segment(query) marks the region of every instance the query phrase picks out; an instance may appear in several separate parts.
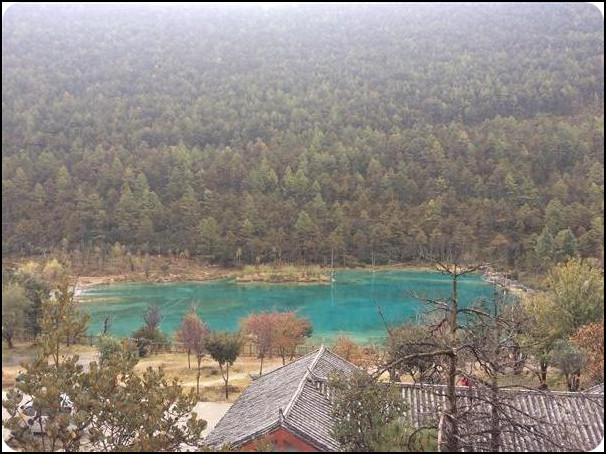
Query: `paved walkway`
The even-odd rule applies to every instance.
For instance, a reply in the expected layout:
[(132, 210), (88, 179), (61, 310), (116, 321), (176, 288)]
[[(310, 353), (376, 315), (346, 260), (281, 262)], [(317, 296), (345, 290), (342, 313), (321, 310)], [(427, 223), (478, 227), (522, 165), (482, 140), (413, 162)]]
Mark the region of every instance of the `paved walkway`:
[(203, 432), (203, 436), (206, 437), (222, 417), (232, 405), (232, 403), (226, 402), (200, 402), (194, 407), (194, 411), (197, 413), (198, 417), (207, 421), (207, 427)]

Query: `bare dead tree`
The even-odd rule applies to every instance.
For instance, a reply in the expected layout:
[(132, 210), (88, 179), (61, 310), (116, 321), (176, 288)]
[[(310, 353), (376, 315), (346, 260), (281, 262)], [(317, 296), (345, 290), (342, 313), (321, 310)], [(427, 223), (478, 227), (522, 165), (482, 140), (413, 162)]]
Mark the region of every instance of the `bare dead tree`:
[[(424, 317), (427, 322), (428, 337), (417, 339), (391, 354), (389, 361), (376, 371), (375, 378), (389, 370), (416, 367), (421, 361), (443, 366), (442, 386), (433, 386), (436, 395), (443, 404), (439, 421), (435, 421), (435, 426), (438, 430), (438, 448), (448, 452), (487, 450), (494, 451), (503, 450), (504, 437), (513, 433), (529, 439), (541, 440), (554, 449), (562, 449), (563, 445), (559, 441), (550, 439), (548, 428), (553, 424), (543, 415), (535, 415), (516, 404), (511, 391), (504, 391), (499, 381), (504, 375), (520, 368), (520, 357), (524, 357), (518, 337), (528, 322), (523, 319), (519, 306), (505, 300), (503, 293), (495, 284), (492, 300), (485, 300), (463, 308), (459, 300), (459, 284), (463, 276), (484, 269), (480, 265), (465, 259), (464, 255), (454, 249), (449, 249), (433, 262), (440, 273), (449, 277), (451, 282), (451, 292), (448, 298), (429, 298), (416, 295), (427, 307)], [(459, 377), (468, 387), (456, 386)], [(398, 329), (390, 328), (388, 334), (396, 333)]]
[(468, 260), (462, 250), (450, 246), (443, 249), (439, 257), (432, 260), (440, 274), (449, 276), (451, 283), (451, 295), (445, 299), (421, 299), (430, 307), (429, 311), (436, 322), (428, 327), (432, 336), (426, 341), (419, 342), (416, 346), (422, 349), (391, 361), (382, 368), (377, 369), (375, 376), (402, 366), (404, 364), (425, 359), (437, 359), (445, 362), (445, 390), (446, 404), (441, 418), (440, 443), (440, 449), (452, 452), (460, 451), (459, 418), (459, 412), (457, 408), (456, 381), (459, 370), (459, 352), (462, 347), (459, 334), (460, 327), (459, 317), (463, 309), (460, 308), (458, 287), (461, 277), (477, 271), (481, 266)]
[(485, 398), (490, 413), (485, 417), (489, 424), (489, 444), (488, 448), (492, 451), (497, 451), (501, 446), (501, 396), (499, 384), (499, 378), (504, 375), (507, 368), (513, 368), (513, 361), (510, 352), (512, 345), (517, 343), (516, 339), (519, 318), (514, 306), (507, 304), (496, 284), (493, 284), (493, 301), (482, 301), (474, 306), (463, 310), (467, 317), (467, 323), (462, 327), (463, 335), (463, 347), (471, 357), (470, 361), (480, 369), (482, 375), (474, 374), (466, 378), (473, 383), (486, 389)]
[(446, 339), (449, 346), (450, 354), (447, 355), (447, 371), (446, 396), (448, 404), (444, 413), (444, 429), (445, 437), (444, 446), (448, 451), (455, 452), (459, 451), (460, 447), (459, 427), (456, 391), (456, 381), (458, 366), (458, 354), (457, 349), (459, 342), (459, 314), (460, 314), (458, 289), (459, 281), (461, 277), (474, 272), (481, 267), (477, 264), (468, 265), (462, 264), (457, 256), (451, 254), (449, 262), (438, 259), (436, 261), (436, 266), (441, 273), (450, 277), (452, 285), (451, 297), (445, 301), (446, 305), (440, 304), (445, 312), (445, 318), (449, 332)]

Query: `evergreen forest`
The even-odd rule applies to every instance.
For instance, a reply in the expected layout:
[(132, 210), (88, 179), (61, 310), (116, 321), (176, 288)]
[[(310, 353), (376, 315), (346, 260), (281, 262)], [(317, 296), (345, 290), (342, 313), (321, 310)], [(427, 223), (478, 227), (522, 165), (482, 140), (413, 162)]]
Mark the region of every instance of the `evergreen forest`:
[(182, 254), (221, 265), (287, 262), (342, 265), (401, 263), (417, 260), (420, 253), (456, 244), (484, 259), (497, 257), (508, 267), (541, 271), (570, 257), (593, 257), (604, 263), (604, 31), (602, 14), (588, 3), (468, 5), (306, 5), (264, 8), (257, 6), (159, 7), (47, 6), (20, 4), (7, 9), (2, 26), (2, 253), (32, 256), (60, 249), (88, 254), (109, 254), (116, 244), (133, 253)]

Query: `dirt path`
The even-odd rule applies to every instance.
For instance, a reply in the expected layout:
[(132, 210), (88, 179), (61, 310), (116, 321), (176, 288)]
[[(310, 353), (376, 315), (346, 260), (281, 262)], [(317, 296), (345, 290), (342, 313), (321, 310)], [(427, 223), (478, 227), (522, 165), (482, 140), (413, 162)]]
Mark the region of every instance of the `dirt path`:
[(194, 411), (197, 413), (198, 417), (207, 421), (207, 428), (201, 433), (205, 437), (209, 434), (219, 421), (232, 405), (232, 403), (224, 402), (200, 402), (194, 407)]
[[(219, 385), (223, 385), (225, 380), (220, 376), (217, 378), (211, 379), (205, 378), (201, 378), (200, 385), (202, 387), (207, 387)], [(238, 372), (236, 373), (230, 373), (229, 379), (231, 383), (232, 380), (246, 379), (250, 379), (252, 375), (257, 375), (257, 372)], [(281, 362), (271, 365), (264, 365), (264, 375), (282, 366)], [(182, 385), (196, 387), (196, 381), (194, 380), (192, 381), (184, 382)]]
[[(202, 388), (203, 387), (221, 385), (225, 384), (223, 379), (220, 375), (218, 378), (212, 379), (207, 379), (201, 378), (200, 384)], [(236, 373), (234, 374), (230, 374), (229, 380), (236, 380), (250, 377), (248, 373)], [(184, 386), (188, 386), (195, 387), (197, 382), (195, 381), (189, 381), (182, 384)]]

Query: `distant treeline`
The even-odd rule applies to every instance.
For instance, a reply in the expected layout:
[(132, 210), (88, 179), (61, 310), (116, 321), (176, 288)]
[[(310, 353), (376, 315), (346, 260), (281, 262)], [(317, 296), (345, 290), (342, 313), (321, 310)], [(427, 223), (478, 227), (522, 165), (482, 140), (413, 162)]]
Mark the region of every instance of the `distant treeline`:
[(198, 254), (223, 265), (281, 261), (356, 263), (407, 261), (452, 241), (482, 256), (500, 256), (509, 266), (542, 267), (573, 255), (603, 258), (604, 157), (603, 107), (604, 99), (603, 18), (590, 4), (523, 5), (402, 5), (276, 8), (175, 8), (12, 6), (3, 19), (2, 174), (2, 253), (37, 253), (55, 248), (108, 251), (118, 242), (133, 252)]

